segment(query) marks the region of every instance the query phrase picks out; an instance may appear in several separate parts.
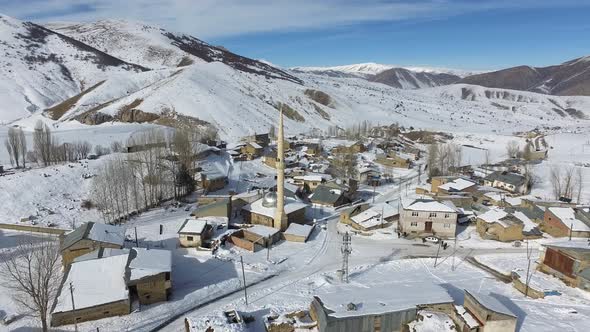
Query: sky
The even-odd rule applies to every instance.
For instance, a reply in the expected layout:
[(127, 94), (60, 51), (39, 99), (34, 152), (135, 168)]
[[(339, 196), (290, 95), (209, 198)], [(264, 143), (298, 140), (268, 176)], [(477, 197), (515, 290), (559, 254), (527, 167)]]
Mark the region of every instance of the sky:
[(578, 57), (590, 54), (590, 0), (359, 0), (87, 0), (0, 0), (0, 12), (13, 17), (42, 23), (56, 21), (77, 22), (104, 19), (128, 19), (161, 26), (172, 31), (187, 33), (215, 45), (221, 45), (239, 54), (258, 59), (262, 59), (283, 67), (304, 66), (328, 66), (370, 62), (408, 66), (428, 66), (475, 70), (493, 70), (523, 64), (537, 66), (557, 64)]

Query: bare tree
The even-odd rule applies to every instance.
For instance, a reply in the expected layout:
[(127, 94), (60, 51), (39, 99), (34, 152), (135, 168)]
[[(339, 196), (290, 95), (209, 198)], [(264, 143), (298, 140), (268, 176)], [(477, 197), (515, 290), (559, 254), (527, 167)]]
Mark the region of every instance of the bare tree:
[(54, 150), (54, 140), (50, 128), (40, 120), (36, 123), (33, 135), (34, 150), (37, 155), (37, 159), (42, 162), (44, 166), (49, 166), (52, 161), (52, 150)]
[(583, 180), (584, 182), (582, 168), (578, 167), (577, 170), (576, 174), (577, 190), (577, 203), (580, 204), (581, 204), (581, 198), (583, 187)]
[(116, 153), (124, 152), (123, 151), (123, 146), (121, 142), (119, 141), (112, 141), (110, 145), (111, 152)]
[(336, 177), (343, 179), (357, 179), (357, 153), (347, 152), (334, 155), (330, 163), (331, 173)]
[(24, 133), (21, 128), (10, 127), (8, 130), (8, 136), (5, 142), (5, 146), (8, 151), (11, 163), (16, 165), (16, 168), (26, 167), (26, 151), (27, 147), (25, 138)]
[(583, 179), (582, 170), (573, 166), (566, 167), (552, 166), (550, 173), (550, 180), (552, 189), (555, 199), (566, 198), (573, 199), (576, 193), (578, 196), (578, 202), (581, 198), (581, 194), (583, 186)]
[(518, 157), (519, 151), (519, 145), (517, 141), (513, 140), (512, 140), (507, 143), (506, 148), (508, 158), (514, 158)]
[(32, 311), (40, 320), (43, 331), (49, 331), (49, 326), (47, 320), (52, 305), (57, 295), (61, 281), (61, 270), (59, 244), (54, 238), (40, 238), (33, 242), (23, 242), (11, 250), (4, 253), (0, 256), (1, 266), (0, 273), (5, 281), (3, 286), (10, 290), (14, 301), (26, 309)]

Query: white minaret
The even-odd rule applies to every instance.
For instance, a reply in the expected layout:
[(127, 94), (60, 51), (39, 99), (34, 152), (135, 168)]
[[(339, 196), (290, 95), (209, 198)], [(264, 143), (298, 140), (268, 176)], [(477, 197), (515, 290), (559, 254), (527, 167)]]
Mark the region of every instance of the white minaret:
[(283, 118), (283, 107), (281, 103), (280, 109), (280, 113), (277, 142), (277, 160), (276, 164), (277, 176), (277, 200), (274, 221), (274, 228), (285, 230), (288, 226), (288, 219), (284, 207), (284, 172), (285, 168), (284, 155), (284, 141)]

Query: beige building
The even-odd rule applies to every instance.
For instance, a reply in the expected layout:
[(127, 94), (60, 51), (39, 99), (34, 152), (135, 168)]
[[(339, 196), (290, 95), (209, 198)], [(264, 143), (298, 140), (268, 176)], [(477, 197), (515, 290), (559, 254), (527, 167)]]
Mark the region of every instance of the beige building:
[(211, 238), (213, 233), (213, 226), (209, 223), (207, 218), (191, 219), (186, 219), (183, 223), (178, 231), (179, 238), (179, 242), (182, 247), (198, 247), (203, 246), (205, 242)]
[[(244, 222), (271, 227), (279, 226), (274, 223), (275, 217), (277, 200), (275, 192), (268, 192), (263, 198), (245, 206), (242, 209), (242, 213), (244, 217)], [(305, 224), (305, 212), (307, 205), (297, 199), (285, 197), (284, 204), (284, 208), (287, 219), (287, 224), (294, 223)]]
[[(129, 314), (131, 310), (129, 292), (126, 278), (128, 255), (117, 255), (106, 258), (88, 260), (73, 263), (66, 268), (65, 277), (58, 293), (57, 301), (51, 311), (51, 323), (53, 327), (70, 324)], [(76, 310), (73, 310), (72, 299), (69, 286), (73, 287), (73, 297)]]
[(419, 199), (407, 204), (403, 204), (403, 209), (400, 215), (400, 231), (408, 235), (421, 236), (433, 235), (442, 238), (450, 238), (454, 237), (456, 233), (456, 229), (458, 213), (457, 209), (452, 203), (448, 202), (443, 203), (430, 199)]
[(146, 305), (169, 300), (172, 288), (172, 251), (140, 248), (133, 248), (130, 252), (128, 269), (129, 271), (129, 280), (127, 284), (131, 292), (136, 293), (138, 299), (141, 304)]
[(501, 209), (492, 209), (478, 216), (476, 220), (476, 230), (483, 239), (500, 241), (505, 242), (520, 240), (524, 240), (523, 231), (524, 226), (523, 222), (511, 214), (508, 213)]
[(464, 301), (463, 307), (478, 320), (481, 325), (477, 332), (516, 332), (517, 319), (516, 315), (495, 297), (490, 294), (482, 294), (465, 290)]
[(560, 279), (569, 286), (576, 287), (590, 291), (590, 247), (585, 239), (583, 240), (560, 241), (544, 244), (545, 249), (541, 255), (540, 260), (542, 263), (538, 265), (538, 269), (543, 272), (554, 276)]
[(62, 265), (67, 266), (76, 258), (101, 248), (110, 248), (119, 249), (123, 247), (125, 239), (125, 227), (110, 225), (99, 223), (89, 222), (83, 224), (71, 232), (65, 235), (61, 243)]

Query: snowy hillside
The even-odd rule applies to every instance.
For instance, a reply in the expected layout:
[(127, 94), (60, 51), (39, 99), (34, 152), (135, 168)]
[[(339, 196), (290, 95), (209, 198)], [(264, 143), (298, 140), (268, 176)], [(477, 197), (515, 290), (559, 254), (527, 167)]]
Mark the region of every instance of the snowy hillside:
[(0, 108), (0, 123), (22, 118), (63, 100), (77, 93), (106, 79), (112, 74), (120, 73), (139, 72), (146, 69), (140, 66), (128, 63), (67, 37), (53, 32), (33, 23), (19, 21), (0, 14), (0, 51), (2, 55), (0, 62), (0, 97), (2, 101)]
[(282, 79), (300, 83), (297, 78), (285, 72), (266, 63), (240, 56), (220, 47), (215, 47), (189, 35), (167, 31), (161, 28), (137, 22), (109, 20), (72, 25), (64, 24), (48, 24), (47, 26), (73, 38), (79, 40), (105, 52), (130, 62), (141, 64), (146, 67), (153, 69), (181, 67), (195, 63), (206, 62), (222, 62), (243, 72), (254, 73), (270, 78)]

